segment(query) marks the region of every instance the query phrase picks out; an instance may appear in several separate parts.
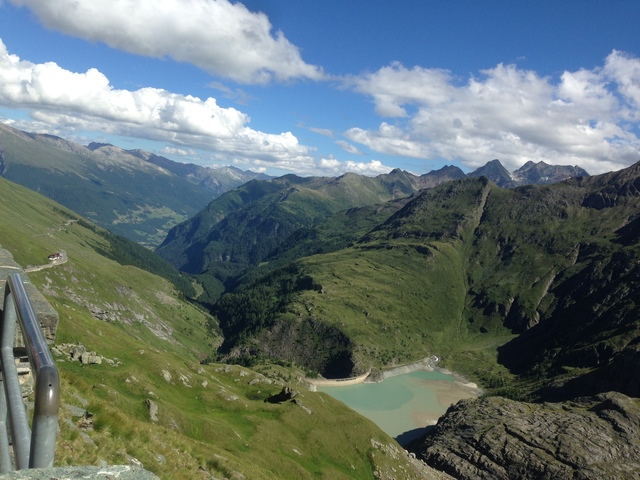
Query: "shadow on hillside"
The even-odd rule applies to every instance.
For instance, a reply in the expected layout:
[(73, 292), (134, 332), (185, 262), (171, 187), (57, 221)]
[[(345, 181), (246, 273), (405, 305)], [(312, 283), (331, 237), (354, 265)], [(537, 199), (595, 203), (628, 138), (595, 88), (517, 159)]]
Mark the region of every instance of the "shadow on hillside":
[(411, 443), (424, 437), (435, 427), (433, 425), (425, 427), (413, 429), (405, 432), (395, 437), (395, 439), (398, 443), (398, 444), (404, 448), (407, 448)]

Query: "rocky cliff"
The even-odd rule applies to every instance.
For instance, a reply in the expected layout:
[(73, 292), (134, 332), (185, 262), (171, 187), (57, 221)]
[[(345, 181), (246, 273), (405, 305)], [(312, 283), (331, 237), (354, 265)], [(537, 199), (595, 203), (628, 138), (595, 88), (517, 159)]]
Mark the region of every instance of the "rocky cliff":
[(618, 393), (607, 393), (592, 397), (584, 397), (569, 402), (534, 404), (514, 401), (499, 397), (490, 397), (475, 401), (464, 400), (451, 407), (426, 439), (412, 448), (418, 456), (431, 466), (444, 471), (455, 478), (472, 480), (479, 479), (599, 479), (608, 478), (625, 479), (638, 478), (640, 470), (640, 401)]

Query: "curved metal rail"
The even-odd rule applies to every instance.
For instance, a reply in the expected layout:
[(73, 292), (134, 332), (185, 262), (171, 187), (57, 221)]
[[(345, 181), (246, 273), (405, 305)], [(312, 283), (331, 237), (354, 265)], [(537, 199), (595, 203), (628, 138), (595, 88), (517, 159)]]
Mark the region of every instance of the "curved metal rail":
[[(40, 468), (53, 466), (60, 399), (59, 375), (24, 286), (25, 279), (22, 274), (17, 273), (9, 275), (5, 288), (4, 304), (0, 325), (0, 365), (4, 387), (0, 395), (0, 473), (5, 473), (14, 469), (11, 457), (9, 434), (10, 431), (16, 470), (28, 468)], [(14, 343), (17, 323), (20, 327), (35, 381), (35, 402), (31, 429), (30, 429), (19, 383), (14, 353)]]

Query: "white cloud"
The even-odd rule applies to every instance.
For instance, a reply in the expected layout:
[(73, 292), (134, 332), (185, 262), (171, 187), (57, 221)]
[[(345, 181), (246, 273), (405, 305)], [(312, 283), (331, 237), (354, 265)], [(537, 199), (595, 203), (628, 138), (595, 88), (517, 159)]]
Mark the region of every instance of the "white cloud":
[(435, 106), (447, 101), (455, 89), (451, 86), (452, 78), (448, 71), (440, 69), (426, 69), (419, 67), (415, 67), (411, 70), (407, 69), (398, 62), (394, 62), (391, 66), (381, 68), (377, 72), (359, 77), (351, 77), (346, 79), (346, 84), (353, 87), (360, 92), (374, 97), (376, 112), (382, 116), (389, 117), (406, 117), (408, 114), (403, 106), (417, 102), (427, 105)]
[(352, 144), (343, 140), (340, 140), (336, 141), (337, 146), (338, 145), (345, 151), (348, 153), (358, 155), (363, 155), (363, 153), (356, 147)]
[(320, 68), (304, 62), (297, 47), (289, 42), (280, 30), (272, 34), (272, 25), (265, 14), (251, 12), (242, 3), (225, 0), (47, 0), (9, 0), (12, 4), (29, 8), (46, 26), (80, 38), (104, 43), (112, 47), (136, 54), (157, 58), (170, 57), (177, 61), (191, 63), (212, 74), (230, 78), (241, 83), (267, 83), (273, 80), (282, 81), (298, 78), (320, 79), (324, 76)]
[(610, 78), (617, 83), (619, 92), (628, 100), (632, 107), (629, 112), (629, 119), (636, 122), (640, 121), (640, 60), (622, 52), (614, 50), (607, 58), (605, 63), (604, 72)]
[(472, 77), (465, 83), (459, 83), (450, 73), (438, 69), (408, 68), (396, 63), (375, 72), (346, 80), (349, 87), (373, 98), (376, 111), (382, 116), (396, 118), (394, 125), (383, 121), (377, 130), (349, 129), (345, 134), (349, 140), (365, 145), (380, 153), (430, 159), (459, 160), (470, 168), (477, 167), (494, 158), (499, 158), (508, 169), (515, 169), (530, 160), (558, 164), (578, 164), (592, 173), (619, 169), (640, 160), (640, 141), (637, 135), (640, 119), (640, 60), (614, 50), (607, 58), (603, 68), (563, 73), (558, 80), (540, 76), (534, 72), (520, 69), (513, 65), (500, 65), (481, 72), (481, 77)]
[(372, 160), (368, 162), (355, 162), (349, 161), (345, 162), (344, 171), (358, 173), (358, 174), (371, 176), (389, 173), (392, 169), (391, 167), (387, 167), (377, 160)]
[(82, 74), (65, 70), (54, 63), (34, 64), (9, 54), (0, 39), (0, 105), (11, 108), (29, 109), (38, 131), (67, 132), (98, 131), (107, 134), (120, 135), (167, 142), (180, 149), (192, 147), (216, 152), (226, 164), (233, 159), (258, 159), (268, 166), (286, 166), (295, 171), (298, 163), (313, 164), (310, 148), (300, 144), (292, 133), (269, 134), (248, 128), (249, 116), (233, 108), (221, 108), (213, 98), (202, 99), (177, 94), (160, 89), (144, 88), (133, 91), (114, 89), (104, 75), (93, 68)]
[(350, 140), (367, 146), (375, 151), (391, 155), (418, 158), (429, 158), (432, 153), (428, 144), (424, 142), (413, 140), (411, 135), (402, 130), (401, 128), (382, 122), (377, 131), (370, 131), (357, 128), (352, 128), (345, 132), (345, 136)]
[(165, 146), (161, 151), (162, 155), (166, 155), (189, 156), (196, 156), (197, 154), (195, 150), (191, 149), (187, 149)]
[(368, 162), (356, 162), (350, 161), (342, 162), (332, 157), (327, 158), (321, 158), (318, 162), (316, 166), (317, 169), (323, 172), (328, 176), (337, 176), (349, 172), (370, 176), (376, 176), (382, 174), (389, 173), (392, 169), (391, 167), (387, 167), (377, 160), (371, 160)]
[[(334, 136), (334, 132), (332, 131), (333, 130), (314, 127), (308, 127), (309, 130), (320, 135), (330, 138)], [(302, 126), (304, 125), (299, 125)]]

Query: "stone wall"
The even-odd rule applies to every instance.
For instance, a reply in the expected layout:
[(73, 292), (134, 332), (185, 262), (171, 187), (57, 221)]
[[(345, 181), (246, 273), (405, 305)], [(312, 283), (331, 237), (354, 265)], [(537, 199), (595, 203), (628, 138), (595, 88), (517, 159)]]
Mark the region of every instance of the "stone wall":
[[(46, 340), (49, 345), (54, 344), (59, 318), (58, 314), (53, 308), (38, 289), (29, 281), (27, 276), (24, 274), (25, 281), (24, 285), (37, 318), (38, 318)], [(12, 253), (0, 247), (0, 290), (2, 293), (2, 300), (4, 300), (4, 296), (6, 280), (9, 275), (15, 273), (25, 273), (22, 268), (13, 258)], [(17, 332), (16, 339), (16, 346), (22, 346), (22, 335)], [(0, 301), (0, 309), (3, 308), (3, 301)]]
[[(87, 478), (108, 480), (117, 478), (121, 480), (158, 480), (157, 476), (141, 467), (137, 467), (129, 465), (117, 465), (113, 466), (77, 466), (36, 469), (27, 469), (1, 474), (2, 479), (25, 480), (49, 478), (62, 479), (74, 479)], [(24, 274), (25, 281), (24, 285), (35, 314), (39, 321), (48, 345), (54, 344), (59, 318), (58, 314), (49, 303), (38, 289), (29, 280)], [(15, 273), (25, 273), (23, 269), (14, 259), (12, 254), (0, 246), (0, 292), (2, 292), (2, 301), (0, 301), (0, 311), (4, 306), (4, 298), (6, 282), (9, 275)], [(25, 382), (22, 373), (31, 373), (28, 364), (19, 364), (18, 367), (23, 394), (29, 387), (29, 383)], [(20, 329), (17, 327), (15, 346), (24, 346)]]

